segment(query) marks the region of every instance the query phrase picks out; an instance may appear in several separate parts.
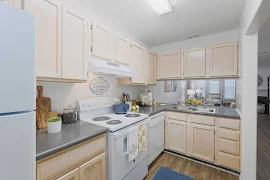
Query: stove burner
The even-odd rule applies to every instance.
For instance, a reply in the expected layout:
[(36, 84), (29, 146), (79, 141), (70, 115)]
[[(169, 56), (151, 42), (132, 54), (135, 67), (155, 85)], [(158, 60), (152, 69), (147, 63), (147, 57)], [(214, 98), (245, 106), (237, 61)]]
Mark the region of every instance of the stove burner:
[(140, 117), (142, 115), (138, 114), (129, 114), (125, 115), (125, 117)]
[(100, 117), (93, 118), (93, 121), (103, 121), (110, 120), (112, 118), (104, 116), (100, 116)]
[(105, 123), (112, 125), (121, 124), (123, 122), (119, 120), (112, 120)]

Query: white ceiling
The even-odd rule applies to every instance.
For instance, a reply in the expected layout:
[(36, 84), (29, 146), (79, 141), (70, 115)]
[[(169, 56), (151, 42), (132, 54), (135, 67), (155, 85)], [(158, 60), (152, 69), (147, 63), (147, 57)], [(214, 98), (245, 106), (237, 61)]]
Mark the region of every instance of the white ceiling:
[(259, 42), (259, 47), (258, 52), (259, 50), (258, 61), (259, 59), (258, 64), (261, 65), (270, 65), (270, 19), (268, 19), (268, 20), (263, 26), (259, 32), (259, 39), (258, 44)]
[(187, 36), (198, 34), (202, 36), (239, 28), (238, 27), (243, 8), (244, 8), (245, 0), (169, 0), (173, 8), (173, 12), (160, 16), (158, 16), (148, 4), (145, 0), (75, 0), (90, 9), (107, 21), (111, 22), (117, 27), (138, 39), (148, 45), (152, 47), (179, 41), (185, 40)]

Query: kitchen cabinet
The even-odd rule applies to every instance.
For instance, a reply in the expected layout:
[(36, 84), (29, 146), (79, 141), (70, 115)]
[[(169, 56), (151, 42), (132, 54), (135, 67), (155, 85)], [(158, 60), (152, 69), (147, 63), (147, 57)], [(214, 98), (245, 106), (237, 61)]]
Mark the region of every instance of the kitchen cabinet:
[(216, 165), (234, 170), (240, 172), (240, 168), (241, 153), (240, 149), (241, 145), (240, 130), (240, 120), (236, 119), (194, 114), (187, 114), (175, 112), (166, 112), (165, 135), (165, 149), (191, 157), (205, 161)]
[(185, 122), (174, 120), (167, 119), (167, 137), (166, 147), (170, 150), (181, 153), (186, 154), (187, 150), (187, 123)]
[(114, 41), (114, 37), (112, 32), (108, 29), (94, 22), (93, 21), (92, 28), (92, 56), (103, 60), (107, 60), (111, 61), (115, 59), (113, 59), (114, 53), (114, 47), (113, 45)]
[(9, 4), (15, 7), (22, 9), (24, 9), (24, 1), (28, 1), (26, 0), (0, 0), (0, 2), (4, 2)]
[(183, 52), (183, 60), (184, 78), (188, 78), (205, 77), (206, 75), (206, 53), (205, 48), (198, 48), (189, 50)]
[(91, 32), (90, 25), (84, 16), (80, 14), (80, 10), (69, 6), (63, 5), (63, 15), (62, 48), (62, 78), (66, 79), (87, 80), (88, 60), (90, 56), (90, 42)]
[(236, 42), (232, 42), (228, 43), (225, 43), (217, 45), (212, 45), (210, 48), (210, 76), (213, 77), (224, 77), (237, 76), (238, 74), (238, 43)]
[(37, 45), (36, 53), (37, 63), (37, 77), (57, 78), (61, 78), (61, 69), (62, 65), (61, 56), (61, 39), (62, 23), (61, 5), (58, 1), (54, 0), (32, 0), (31, 7), (31, 11), (36, 17), (36, 23)]
[(103, 153), (101, 154), (89, 161), (79, 167), (80, 173), (80, 180), (106, 180), (106, 162), (105, 157), (106, 157), (105, 153)]
[(165, 79), (176, 78), (180, 78), (181, 76), (181, 59), (180, 52), (176, 52), (178, 53), (166, 54), (160, 55), (158, 61), (158, 79)]
[(57, 179), (58, 180), (79, 180), (80, 179), (79, 168), (76, 168), (76, 169), (64, 175)]
[(215, 149), (215, 134), (214, 127), (206, 125), (196, 124), (192, 123), (191, 122), (189, 131), (190, 135), (190, 151), (191, 149), (190, 155), (193, 157), (210, 162), (214, 163)]
[(105, 180), (107, 175), (106, 146), (107, 140), (106, 133), (98, 136), (68, 149), (59, 152), (55, 154), (40, 160), (37, 163), (37, 171), (36, 175), (38, 180), (58, 179), (59, 180), (88, 180), (92, 179), (101, 180)]
[(129, 40), (119, 35), (116, 35), (115, 40), (115, 62), (118, 63), (125, 65), (129, 65), (130, 63), (130, 45), (131, 45)]
[(130, 65), (135, 72), (136, 74), (136, 76), (131, 78), (131, 83), (134, 84), (145, 84), (145, 64), (146, 66), (145, 59), (145, 49), (142, 47), (134, 43), (131, 46), (131, 60)]
[(224, 118), (218, 118), (216, 119), (217, 123), (216, 128), (217, 129), (216, 138), (216, 157), (215, 164), (221, 166), (240, 172), (240, 139), (240, 121), (236, 119)]
[(156, 83), (156, 69), (157, 55), (154, 54), (150, 52), (147, 52), (146, 67), (146, 85), (155, 85)]

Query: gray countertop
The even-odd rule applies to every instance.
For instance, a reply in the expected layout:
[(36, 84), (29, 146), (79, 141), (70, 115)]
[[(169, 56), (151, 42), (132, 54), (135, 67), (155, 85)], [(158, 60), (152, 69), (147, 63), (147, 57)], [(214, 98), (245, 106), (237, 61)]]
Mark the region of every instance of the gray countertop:
[(39, 160), (46, 157), (63, 150), (78, 144), (92, 138), (104, 133), (105, 133), (109, 130), (107, 128), (89, 123), (82, 121), (77, 121), (76, 123), (72, 124), (62, 124), (62, 131), (58, 133), (54, 134), (48, 134), (46, 129), (37, 130), (36, 135), (36, 160)]
[(240, 119), (240, 116), (235, 109), (224, 107), (220, 107), (214, 106), (208, 107), (206, 108), (216, 109), (215, 113), (214, 113), (197, 112), (175, 109), (172, 107), (176, 105), (174, 104), (166, 104), (166, 106), (160, 106), (160, 103), (157, 103), (157, 105), (152, 107), (142, 107), (141, 105), (139, 112), (140, 113), (148, 114), (150, 116), (154, 115), (162, 111), (167, 111), (180, 112), (196, 114), (200, 114), (205, 115), (222, 117), (235, 118)]
[[(58, 133), (54, 134), (48, 134), (46, 129), (37, 130), (36, 135), (36, 161), (41, 159), (68, 148), (78, 144), (92, 138), (104, 133), (108, 132), (108, 129), (101, 126), (96, 125), (86, 122), (82, 121), (78, 121), (73, 124), (62, 124), (62, 131)], [(189, 111), (179, 110), (173, 108), (174, 104), (168, 104), (165, 106), (160, 106), (160, 102), (154, 107), (140, 107), (139, 113), (147, 114), (151, 116), (163, 111), (183, 112), (186, 113), (200, 114), (212, 116), (226, 117), (231, 118), (235, 118), (240, 119), (240, 117), (236, 110), (234, 109), (223, 107), (210, 107), (216, 109), (215, 113), (197, 113)]]

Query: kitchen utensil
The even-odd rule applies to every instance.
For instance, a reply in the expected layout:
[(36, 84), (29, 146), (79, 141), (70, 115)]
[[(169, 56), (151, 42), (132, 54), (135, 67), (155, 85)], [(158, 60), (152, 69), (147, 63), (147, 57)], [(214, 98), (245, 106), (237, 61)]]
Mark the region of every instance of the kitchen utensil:
[(38, 95), (36, 99), (36, 117), (37, 125), (39, 129), (46, 128), (47, 128), (47, 121), (49, 118), (49, 113), (51, 110), (51, 99), (47, 97), (43, 97), (43, 88), (42, 86), (38, 86), (37, 89)]
[(132, 111), (132, 102), (127, 102), (125, 103), (129, 105), (129, 111)]
[(113, 105), (113, 107), (115, 114), (126, 114), (129, 108), (129, 105), (125, 103), (119, 103), (121, 104), (117, 104)]
[(53, 111), (49, 112), (49, 118), (58, 117), (58, 115), (57, 111)]

